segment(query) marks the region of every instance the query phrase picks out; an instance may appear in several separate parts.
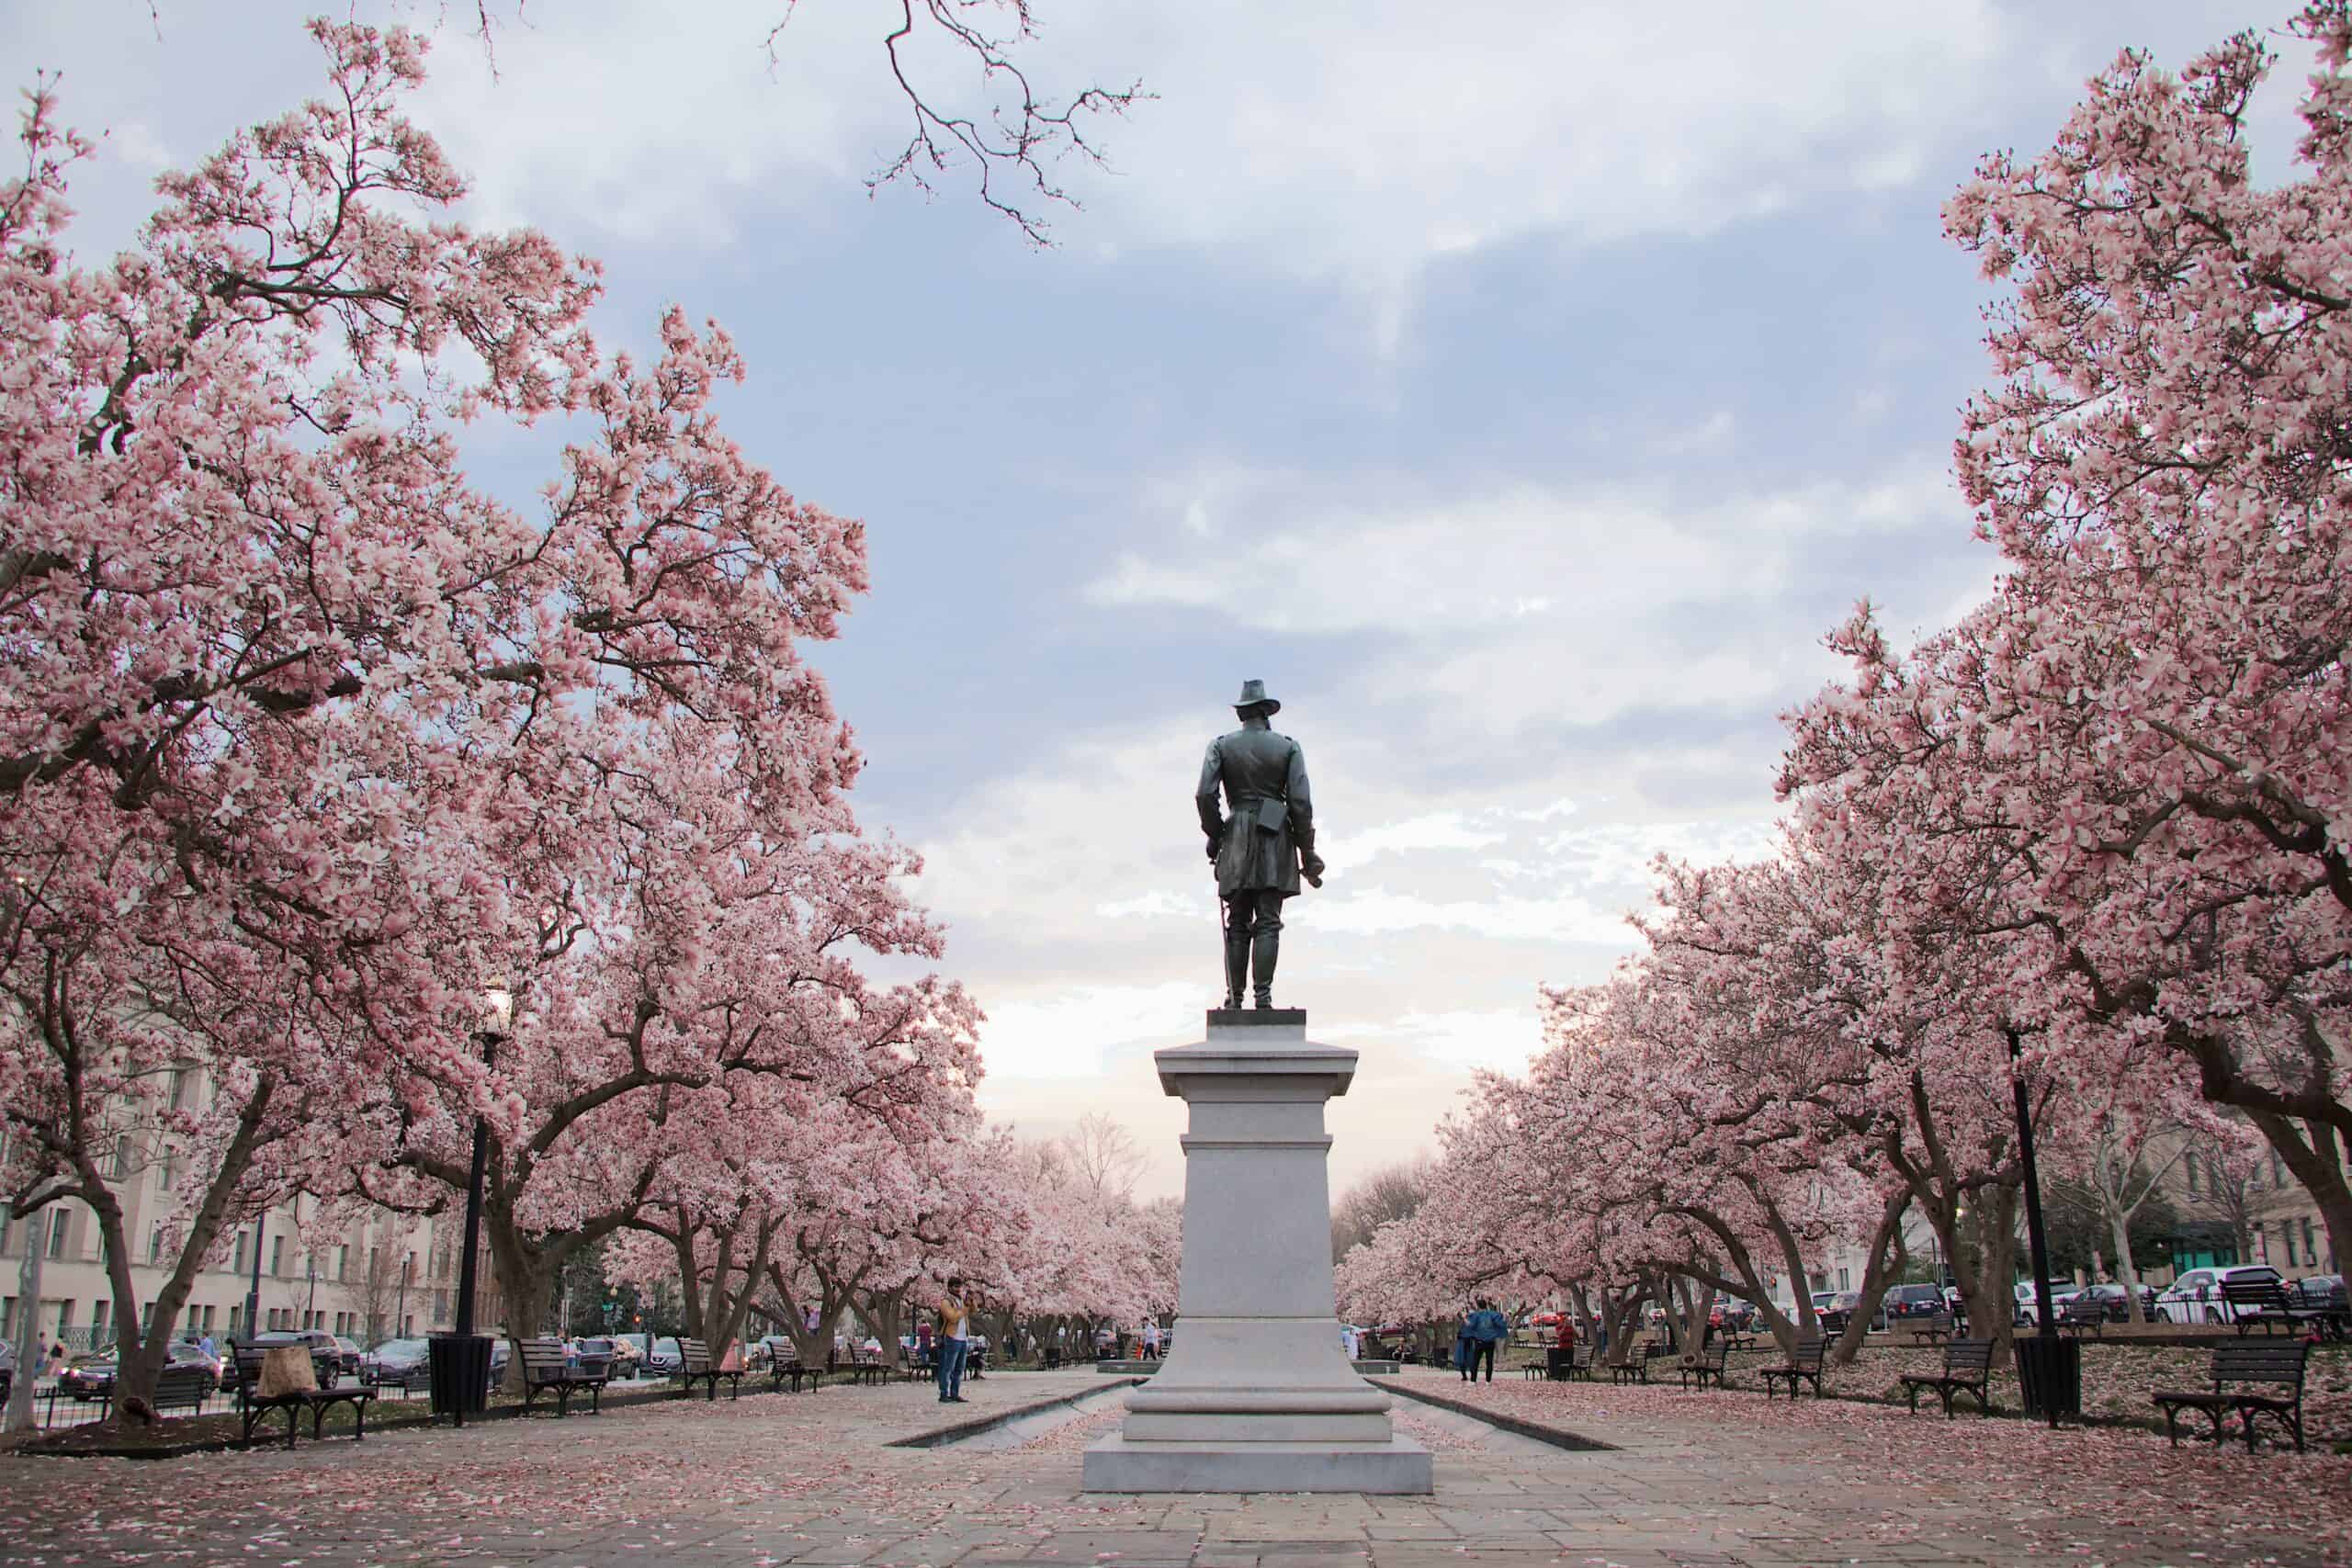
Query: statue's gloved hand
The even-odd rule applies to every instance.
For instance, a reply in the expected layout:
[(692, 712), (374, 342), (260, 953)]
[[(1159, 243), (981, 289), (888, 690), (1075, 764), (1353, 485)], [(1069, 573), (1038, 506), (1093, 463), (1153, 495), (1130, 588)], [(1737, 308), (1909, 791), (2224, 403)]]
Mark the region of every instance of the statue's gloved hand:
[(1302, 857), (1302, 874), (1310, 886), (1320, 887), (1326, 869), (1326, 863), (1319, 856), (1310, 852)]
[(1221, 826), (1217, 831), (1208, 835), (1205, 846), (1205, 857), (1213, 862), (1217, 858), (1226, 829)]

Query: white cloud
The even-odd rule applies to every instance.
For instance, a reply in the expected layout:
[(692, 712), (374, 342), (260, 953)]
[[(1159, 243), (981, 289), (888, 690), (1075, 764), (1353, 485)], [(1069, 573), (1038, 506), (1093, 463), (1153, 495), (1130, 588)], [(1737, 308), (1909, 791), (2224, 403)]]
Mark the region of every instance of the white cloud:
[[(1693, 484), (1504, 484), (1469, 494), (1431, 494), (1429, 480), (1381, 474), (1338, 485), (1262, 474), (1252, 490), (1228, 470), (1221, 480), (1224, 537), (1214, 545), (1166, 529), (1148, 548), (1121, 551), (1085, 589), (1091, 601), (1112, 609), (1157, 606), (1199, 612), (1251, 632), (1295, 637), (1367, 636), (1381, 650), (1363, 672), (1367, 686), (1434, 705), (1488, 733), (1514, 734), (1529, 725), (1591, 727), (1640, 712), (1711, 705), (1768, 713), (1837, 671), (1818, 646), (1822, 616), (1796, 597), (1860, 546), (1910, 536), (1965, 541), (1968, 514), (1940, 466), (1923, 458), (1873, 478), (1747, 491), (1698, 491)], [(1917, 614), (1941, 608), (1949, 585), (1936, 583)], [(1147, 504), (1171, 487), (1146, 486)]]
[(1074, 989), (1065, 994), (1017, 993), (989, 1002), (979, 1039), (989, 1077), (1060, 1078), (1088, 1077), (1102, 1070), (1105, 1055), (1122, 1047), (1142, 1049), (1181, 1043), (1190, 1036), (1182, 1032), (1202, 1009), (1209, 987), (1171, 982), (1148, 986), (1099, 986)]
[[(1096, 255), (1153, 245), (1205, 250), (1250, 271), (1343, 278), (1386, 299), (1385, 334), (1399, 331), (1397, 293), (1429, 260), (1543, 232), (1580, 243), (1706, 232), (1810, 198), (1917, 179), (1921, 141), (1952, 128), (1997, 81), (2011, 42), (1986, 0), (1891, 8), (1857, 0), (1768, 6), (1709, 0), (1671, 9), (1500, 0), (1373, 0), (1347, 13), (1205, 0), (1177, 12), (1144, 0), (1091, 0), (1040, 9), (1044, 36), (1022, 58), (1057, 90), (1140, 77), (1158, 97), (1097, 131), (1114, 170), (1059, 170), (1090, 209), (1062, 223)], [(887, 73), (882, 22), (863, 7), (729, 0), (678, 6), (640, 0), (577, 0), (525, 12), (498, 39), (496, 78), (477, 42), (444, 28), (428, 96), (431, 125), (477, 178), (483, 214), (695, 244), (725, 241), (746, 212), (854, 214), (860, 181), (904, 144), (910, 116)], [(933, 49), (913, 56), (926, 90), (945, 105), (978, 107), (974, 79), (961, 57)], [(762, 40), (788, 14), (773, 67)], [(966, 174), (950, 170), (941, 188), (963, 199)]]

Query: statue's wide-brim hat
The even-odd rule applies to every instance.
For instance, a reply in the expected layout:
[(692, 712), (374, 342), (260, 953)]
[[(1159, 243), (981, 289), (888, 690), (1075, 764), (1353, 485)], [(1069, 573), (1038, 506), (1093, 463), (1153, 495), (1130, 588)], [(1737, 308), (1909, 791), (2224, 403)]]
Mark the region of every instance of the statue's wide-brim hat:
[(1238, 709), (1261, 705), (1270, 713), (1280, 711), (1281, 704), (1267, 694), (1264, 682), (1261, 679), (1245, 680), (1241, 693), (1232, 705)]

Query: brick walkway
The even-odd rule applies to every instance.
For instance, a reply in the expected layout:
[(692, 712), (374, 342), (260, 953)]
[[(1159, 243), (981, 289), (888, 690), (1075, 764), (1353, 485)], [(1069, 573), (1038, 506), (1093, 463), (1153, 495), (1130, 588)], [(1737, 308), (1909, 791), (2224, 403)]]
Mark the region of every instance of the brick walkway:
[[(2042, 1433), (2017, 1422), (1952, 1423), (1830, 1403), (1793, 1417), (1751, 1396), (1498, 1383), (1475, 1394), (1617, 1446), (1600, 1453), (1536, 1450), (1406, 1406), (1406, 1425), (1439, 1451), (1437, 1495), (1425, 1499), (1295, 1496), (1100, 1498), (1077, 1494), (1077, 1450), (1109, 1412), (1006, 1452), (888, 1449), (883, 1443), (969, 1416), (1101, 1386), (1093, 1373), (1001, 1374), (971, 1387), (972, 1404), (946, 1413), (923, 1387), (844, 1388), (518, 1422), (159, 1462), (0, 1459), (0, 1563), (291, 1564), (434, 1562), (607, 1568), (611, 1565), (1106, 1563), (1124, 1568), (1409, 1568), (1434, 1563), (1604, 1564), (1860, 1562), (2345, 1563), (2352, 1461), (2168, 1451), (2142, 1434)], [(1423, 1387), (1458, 1394), (1460, 1383), (1432, 1376)]]

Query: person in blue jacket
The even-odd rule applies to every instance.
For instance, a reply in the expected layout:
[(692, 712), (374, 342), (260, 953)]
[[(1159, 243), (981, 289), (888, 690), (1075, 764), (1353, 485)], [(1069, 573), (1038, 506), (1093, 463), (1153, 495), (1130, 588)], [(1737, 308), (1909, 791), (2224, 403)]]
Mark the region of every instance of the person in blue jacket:
[(1491, 1384), (1498, 1347), (1509, 1335), (1509, 1322), (1489, 1300), (1481, 1297), (1464, 1325), (1464, 1332), (1471, 1341), (1469, 1358), (1464, 1370), (1464, 1381), (1476, 1382), (1479, 1366), (1483, 1363), (1487, 1382)]

